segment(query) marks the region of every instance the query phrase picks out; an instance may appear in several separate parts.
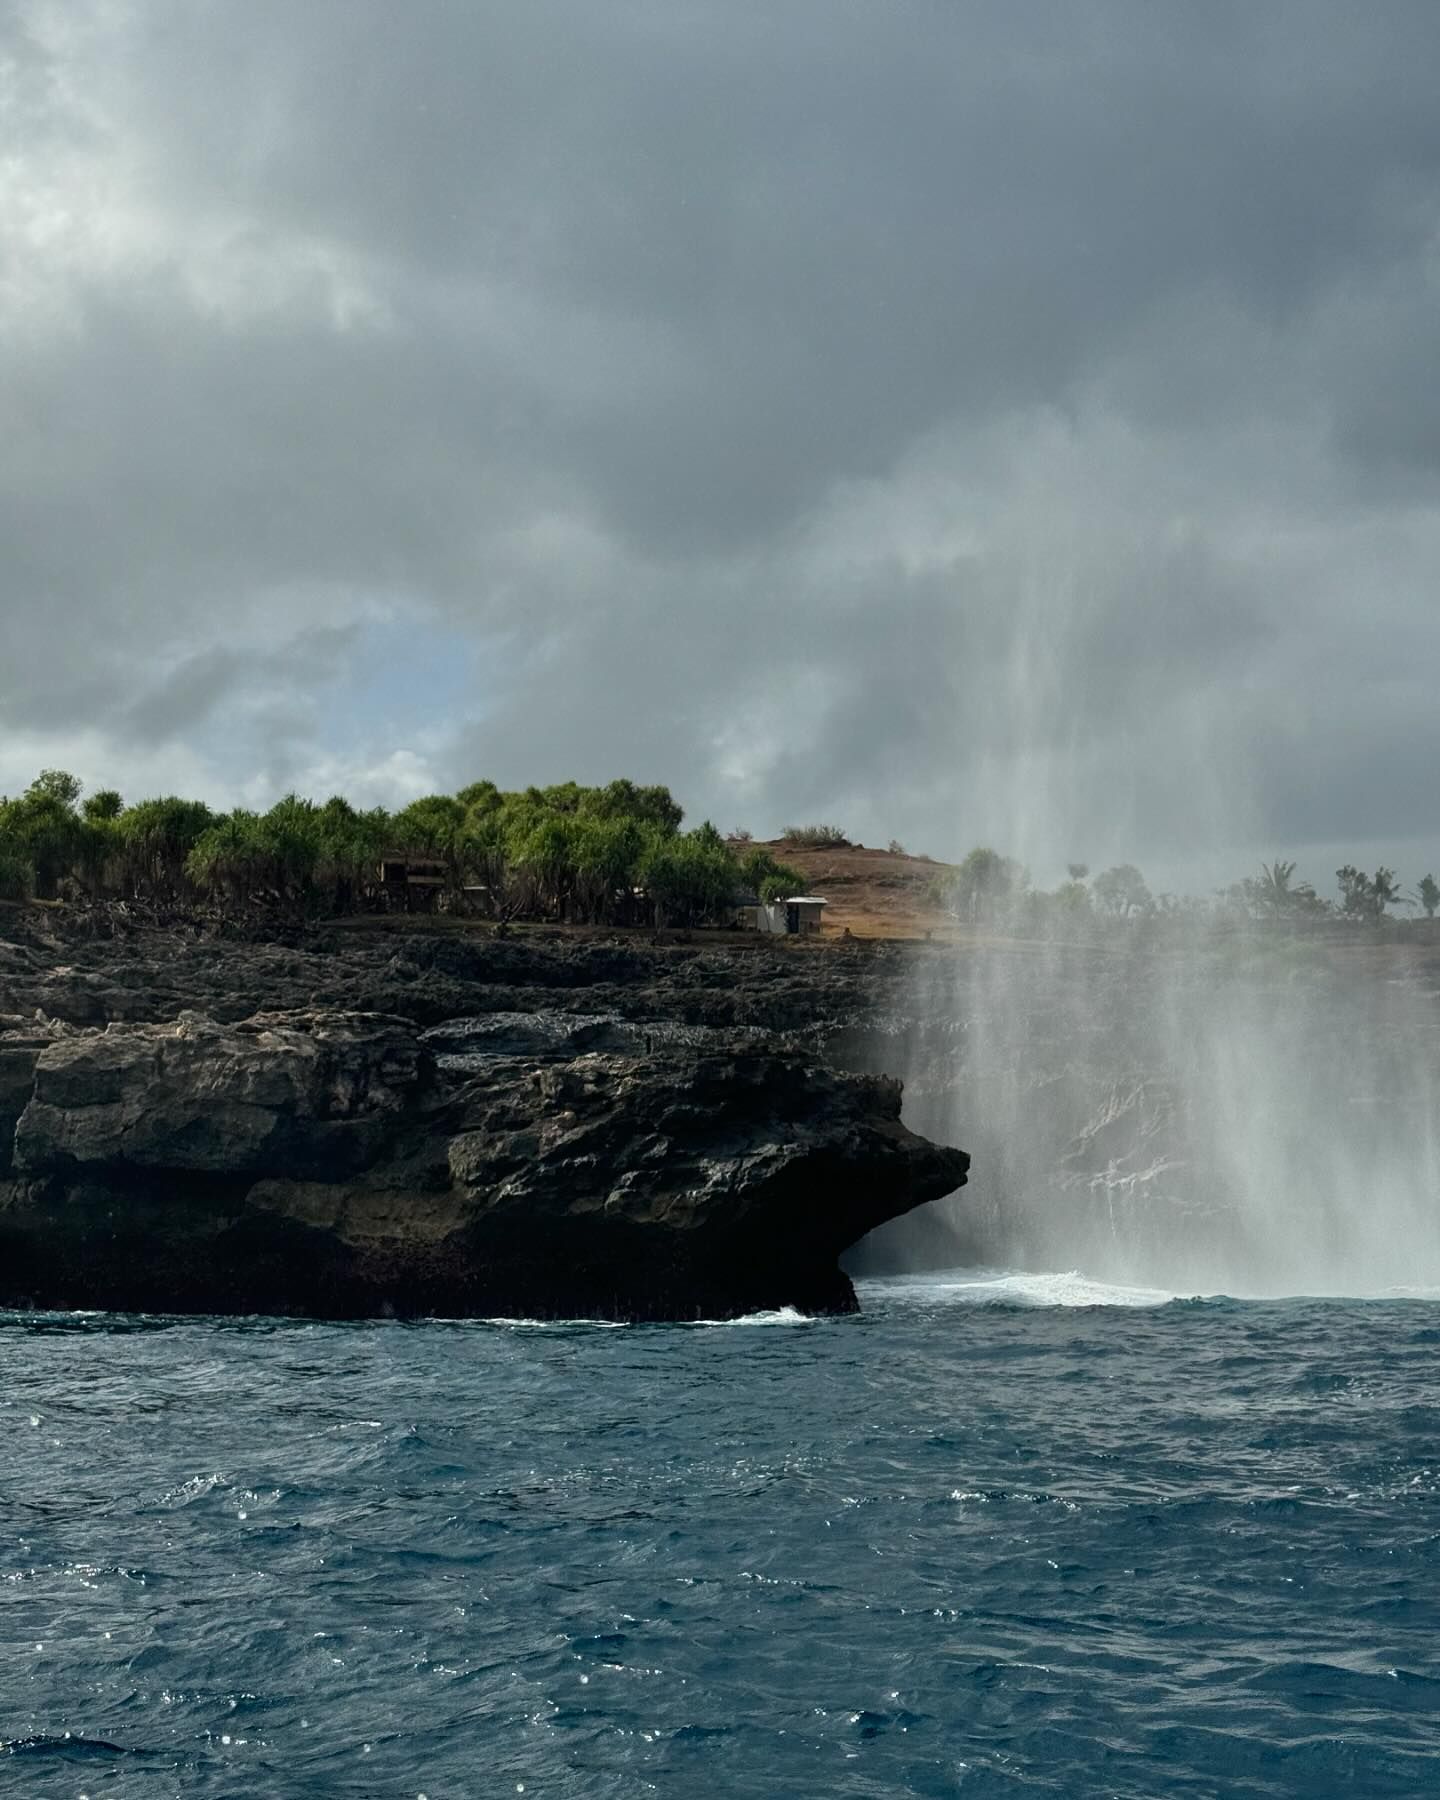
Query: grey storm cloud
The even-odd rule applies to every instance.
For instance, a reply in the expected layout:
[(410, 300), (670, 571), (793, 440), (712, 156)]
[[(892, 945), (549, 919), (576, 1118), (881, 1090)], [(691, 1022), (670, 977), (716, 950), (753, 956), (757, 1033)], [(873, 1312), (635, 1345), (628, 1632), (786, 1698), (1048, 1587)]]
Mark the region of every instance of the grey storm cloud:
[[(669, 779), (692, 813), (765, 831), (804, 812), (947, 854), (985, 836), (1047, 868), (1067, 859), (1297, 853), (1347, 837), (1421, 855), (1440, 818), (1421, 770), (1440, 750), (1422, 679), (1440, 657), (1440, 386), (1440, 14), (1431, 3), (1019, 0), (1014, 4), (529, 0), (506, 4), (21, 0), (0, 18), (0, 724), (0, 789), (46, 762), (133, 787), (170, 768), (221, 800), (332, 783), (381, 800), (475, 777)], [(376, 676), (398, 636), (414, 668)]]

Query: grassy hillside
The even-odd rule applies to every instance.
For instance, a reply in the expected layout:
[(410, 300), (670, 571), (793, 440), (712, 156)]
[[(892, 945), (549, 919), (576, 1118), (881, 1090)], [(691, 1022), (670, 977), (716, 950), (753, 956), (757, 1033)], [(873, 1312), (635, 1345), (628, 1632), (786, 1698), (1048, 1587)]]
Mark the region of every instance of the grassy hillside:
[(926, 857), (854, 845), (803, 847), (781, 839), (763, 847), (804, 876), (805, 891), (827, 899), (824, 937), (841, 936), (847, 929), (854, 938), (968, 940), (974, 936), (942, 912), (927, 895), (937, 877), (945, 875), (947, 866)]

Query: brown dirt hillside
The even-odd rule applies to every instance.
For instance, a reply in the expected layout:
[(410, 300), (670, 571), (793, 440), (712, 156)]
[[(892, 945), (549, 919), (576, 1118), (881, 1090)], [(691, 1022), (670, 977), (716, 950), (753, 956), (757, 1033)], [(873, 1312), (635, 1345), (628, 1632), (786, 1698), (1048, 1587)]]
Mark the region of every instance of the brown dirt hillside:
[(827, 899), (824, 937), (842, 936), (847, 929), (856, 938), (958, 940), (969, 936), (933, 904), (927, 893), (937, 877), (944, 875), (948, 866), (929, 858), (862, 846), (803, 848), (778, 840), (765, 845), (776, 857), (805, 875), (805, 891)]

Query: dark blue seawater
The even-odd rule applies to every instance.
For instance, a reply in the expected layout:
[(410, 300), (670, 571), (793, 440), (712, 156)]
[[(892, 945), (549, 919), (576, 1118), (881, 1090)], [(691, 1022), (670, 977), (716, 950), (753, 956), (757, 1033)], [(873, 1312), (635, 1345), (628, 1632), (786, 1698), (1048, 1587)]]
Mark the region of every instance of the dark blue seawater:
[(863, 1318), (689, 1328), (0, 1318), (0, 1793), (21, 1796), (578, 1796), (1425, 1795), (1440, 1791), (1440, 1305), (1418, 1301), (1044, 1305), (1102, 1297), (1071, 1281), (868, 1285)]

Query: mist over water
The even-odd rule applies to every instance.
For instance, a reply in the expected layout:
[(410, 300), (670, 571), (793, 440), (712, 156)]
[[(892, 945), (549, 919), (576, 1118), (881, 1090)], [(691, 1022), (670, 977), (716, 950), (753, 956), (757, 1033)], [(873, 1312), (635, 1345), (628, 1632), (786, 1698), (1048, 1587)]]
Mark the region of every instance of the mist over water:
[[(918, 947), (907, 997), (858, 1056), (905, 1079), (907, 1122), (973, 1155), (968, 1188), (886, 1228), (858, 1249), (852, 1266), (869, 1273), (969, 1268), (1070, 1272), (1119, 1286), (1179, 1293), (1364, 1295), (1440, 1287), (1440, 939), (1412, 925), (1405, 939), (1330, 916), (1247, 921), (1210, 903), (1220, 885), (1256, 873), (1275, 818), (1264, 737), (1245, 710), (1254, 696), (1217, 663), (1212, 680), (1181, 694), (1171, 686), (1176, 663), (1201, 651), (1228, 604), (1203, 584), (1185, 547), (1147, 548), (1097, 517), (1054, 522), (1050, 545), (1026, 554), (1028, 574), (982, 622), (966, 618), (970, 651), (987, 673), (967, 697), (962, 728), (979, 752), (979, 780), (965, 788), (963, 842), (990, 844), (1047, 885), (1059, 881), (1066, 856), (1086, 856), (1092, 873), (1132, 859), (1194, 900), (1165, 896), (1153, 915), (1108, 920), (1096, 909), (999, 905), (977, 922), (972, 945)], [(1142, 748), (1140, 719), (1164, 715), (1164, 753)], [(1103, 550), (1114, 578), (1097, 578)]]
[(862, 1247), (856, 1265), (867, 1272), (969, 1267), (1080, 1272), (1096, 1280), (1175, 1293), (1364, 1295), (1440, 1288), (1440, 1143), (1437, 1139), (1437, 972), (1440, 962), (1426, 944), (1383, 944), (1339, 928), (1316, 937), (1197, 928), (1161, 933), (1134, 926), (1087, 945), (989, 946), (927, 953), (917, 965), (910, 1005), (880, 1033), (873, 1058), (906, 1078), (908, 1120), (921, 1131), (965, 1146), (975, 1158), (967, 1190), (878, 1234)]

